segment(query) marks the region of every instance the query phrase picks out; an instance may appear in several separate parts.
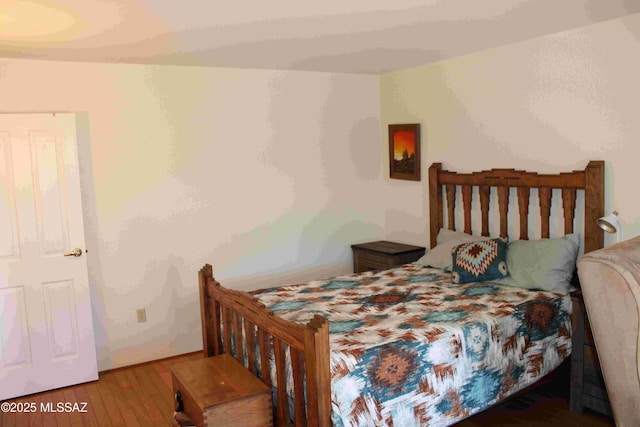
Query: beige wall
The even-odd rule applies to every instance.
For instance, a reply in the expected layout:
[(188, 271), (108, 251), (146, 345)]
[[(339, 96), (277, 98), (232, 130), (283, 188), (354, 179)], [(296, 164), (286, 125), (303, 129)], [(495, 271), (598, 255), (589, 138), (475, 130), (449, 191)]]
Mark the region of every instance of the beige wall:
[[(640, 205), (637, 187), (640, 180), (640, 38), (640, 14), (421, 67), (382, 75), (380, 81), (382, 146), (386, 148), (387, 134), (386, 124), (418, 121), (422, 127), (423, 168), (434, 162), (442, 162), (445, 168), (462, 171), (471, 171), (496, 167), (512, 167), (552, 173), (583, 168), (590, 159), (606, 160), (606, 211), (619, 210), (627, 238), (640, 234)], [(398, 201), (408, 209), (385, 224), (388, 234), (408, 235), (410, 229), (418, 231), (415, 243), (428, 241), (428, 226), (417, 218), (426, 218), (428, 212), (427, 181), (423, 179), (422, 184), (406, 188)], [(608, 234), (604, 239), (607, 244), (614, 240)], [(415, 218), (413, 222), (404, 221), (404, 217)], [(399, 185), (387, 179), (387, 185)]]
[[(206, 262), (213, 263), (216, 277), (226, 285), (238, 288), (262, 287), (351, 271), (350, 244), (382, 236), (384, 224), (382, 208), (387, 203), (376, 196), (383, 179), (381, 166), (378, 77), (339, 74), (158, 66), (88, 64), (0, 59), (0, 112), (32, 112), (65, 111), (78, 112), (79, 148), (89, 269), (100, 370), (201, 349), (196, 271)], [(148, 322), (136, 323), (136, 308), (146, 307)]]

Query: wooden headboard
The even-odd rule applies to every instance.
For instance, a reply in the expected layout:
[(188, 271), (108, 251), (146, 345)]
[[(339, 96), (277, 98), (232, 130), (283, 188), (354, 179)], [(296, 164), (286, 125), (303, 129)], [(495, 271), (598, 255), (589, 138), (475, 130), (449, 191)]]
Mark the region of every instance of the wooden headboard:
[(461, 188), (465, 233), (472, 234), (472, 200), (476, 192), (473, 187), (478, 187), (477, 193), (480, 198), (481, 224), (481, 235), (490, 236), (489, 218), (491, 187), (496, 188), (500, 221), (500, 237), (508, 237), (508, 213), (511, 188), (516, 189), (520, 229), (519, 239), (528, 239), (529, 221), (530, 193), (532, 188), (537, 189), (540, 209), (541, 238), (550, 238), (550, 216), (552, 204), (552, 189), (560, 189), (562, 196), (562, 210), (565, 234), (574, 233), (575, 207), (577, 190), (584, 190), (584, 253), (604, 247), (604, 232), (597, 226), (596, 219), (604, 216), (604, 161), (591, 161), (584, 170), (555, 174), (542, 174), (512, 169), (494, 169), (487, 171), (468, 173), (458, 173), (444, 170), (441, 163), (433, 163), (429, 169), (430, 243), (432, 249), (436, 244), (437, 235), (444, 223), (444, 207), (443, 190), (446, 197), (447, 224), (449, 229), (456, 230), (456, 193), (459, 186)]

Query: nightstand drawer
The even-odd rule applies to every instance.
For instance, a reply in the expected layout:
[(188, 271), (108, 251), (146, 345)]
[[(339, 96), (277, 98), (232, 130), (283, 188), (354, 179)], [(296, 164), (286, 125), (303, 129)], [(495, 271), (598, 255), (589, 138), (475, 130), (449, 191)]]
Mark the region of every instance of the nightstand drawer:
[(586, 384), (589, 384), (595, 388), (599, 389), (603, 392), (598, 394), (598, 396), (602, 395), (606, 396), (606, 389), (601, 368), (595, 347), (586, 345), (584, 347), (584, 380)]
[(598, 357), (582, 296), (581, 291), (575, 291), (571, 293), (573, 306), (572, 325), (574, 329), (572, 335), (572, 343), (573, 349), (571, 358), (572, 368), (570, 405), (571, 409), (576, 412), (581, 413), (585, 407), (609, 416), (612, 414)]
[(590, 325), (589, 321), (585, 322), (585, 337), (584, 337), (586, 345), (595, 346), (595, 342), (592, 333)]
[[(608, 404), (609, 402), (608, 396), (605, 389), (603, 384), (601, 385), (592, 385), (588, 383), (585, 383), (584, 388), (584, 393), (590, 397), (592, 401), (597, 400), (601, 401), (604, 404)], [(610, 414), (610, 409), (608, 408), (605, 410), (599, 412)]]
[(584, 367), (585, 371), (589, 369), (595, 372), (601, 372), (601, 369), (598, 357), (596, 348), (594, 346), (584, 344)]
[(357, 259), (357, 267), (358, 271), (383, 270), (393, 267), (393, 259), (391, 259), (387, 256), (378, 255), (373, 253), (364, 252), (360, 252), (355, 255)]
[(417, 260), (426, 252), (424, 247), (417, 246), (387, 241), (377, 241), (352, 245), (354, 268), (354, 272), (358, 273), (373, 270), (380, 270), (389, 269), (399, 265), (406, 264)]

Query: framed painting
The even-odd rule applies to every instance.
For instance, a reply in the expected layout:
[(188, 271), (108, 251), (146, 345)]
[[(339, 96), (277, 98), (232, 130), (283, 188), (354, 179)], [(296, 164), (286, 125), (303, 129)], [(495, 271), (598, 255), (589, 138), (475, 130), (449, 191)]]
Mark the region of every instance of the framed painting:
[(420, 156), (420, 124), (391, 124), (389, 127), (389, 152), (390, 178), (395, 179), (400, 179), (417, 181), (421, 181)]

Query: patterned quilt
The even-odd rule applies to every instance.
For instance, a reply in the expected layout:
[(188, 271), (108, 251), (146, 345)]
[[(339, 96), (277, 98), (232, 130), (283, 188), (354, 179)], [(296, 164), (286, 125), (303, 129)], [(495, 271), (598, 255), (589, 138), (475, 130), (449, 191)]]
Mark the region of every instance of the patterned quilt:
[(333, 421), (334, 426), (442, 426), (449, 425), (480, 411), (534, 382), (558, 366), (571, 353), (571, 297), (542, 291), (531, 291), (488, 283), (451, 284), (450, 274), (415, 264), (408, 264), (395, 269), (365, 273), (258, 291), (254, 294), (278, 316), (304, 324), (316, 314), (324, 315), (330, 321), (330, 333)]

